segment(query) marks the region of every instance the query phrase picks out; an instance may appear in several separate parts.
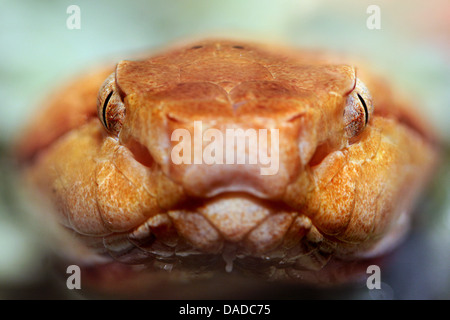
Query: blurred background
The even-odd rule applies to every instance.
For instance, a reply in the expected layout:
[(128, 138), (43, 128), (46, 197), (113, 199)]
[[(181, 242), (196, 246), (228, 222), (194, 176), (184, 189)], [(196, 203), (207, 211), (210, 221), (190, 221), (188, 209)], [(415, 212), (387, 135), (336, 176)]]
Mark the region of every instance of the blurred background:
[[(10, 148), (17, 135), (49, 93), (70, 77), (106, 61), (116, 62), (144, 50), (149, 50), (186, 38), (212, 35), (245, 36), (257, 39), (283, 42), (300, 47), (311, 47), (348, 53), (371, 62), (375, 69), (422, 107), (422, 114), (430, 119), (442, 139), (443, 157), (438, 173), (418, 206), (414, 227), (408, 238), (393, 255), (388, 266), (382, 270), (382, 289), (374, 292), (361, 285), (329, 290), (305, 291), (295, 285), (271, 292), (270, 298), (413, 299), (450, 299), (450, 113), (450, 2), (446, 0), (420, 1), (397, 1), (245, 0), (209, 0), (127, 1), (123, 0), (65, 1), (0, 0), (0, 109), (0, 299), (40, 298), (45, 299), (83, 298), (66, 289), (65, 283), (52, 272), (48, 249), (42, 239), (42, 231), (32, 223), (27, 212), (31, 208), (22, 194), (12, 164)], [(366, 11), (370, 5), (378, 5), (381, 11), (381, 29), (370, 30), (365, 23), (371, 14)], [(70, 15), (66, 11), (70, 5), (77, 5), (81, 11), (80, 29), (68, 29), (66, 23)], [(248, 298), (260, 298), (265, 296), (249, 294)]]

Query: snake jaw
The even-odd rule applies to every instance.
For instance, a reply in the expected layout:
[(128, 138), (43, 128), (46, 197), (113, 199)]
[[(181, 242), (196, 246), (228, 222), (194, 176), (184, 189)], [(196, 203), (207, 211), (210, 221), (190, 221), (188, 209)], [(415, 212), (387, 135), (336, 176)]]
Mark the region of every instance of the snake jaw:
[[(198, 203), (185, 209), (175, 209), (153, 216), (131, 233), (111, 235), (104, 238), (103, 243), (110, 255), (120, 262), (153, 266), (161, 262), (170, 263), (173, 268), (186, 268), (188, 260), (191, 268), (199, 270), (219, 270), (231, 272), (234, 266), (251, 273), (268, 268), (279, 268), (313, 270), (319, 270), (327, 264), (331, 257), (333, 244), (324, 238), (312, 224), (310, 219), (300, 213), (292, 211), (282, 204), (278, 205), (243, 194), (226, 194)], [(258, 269), (255, 264), (261, 264)]]

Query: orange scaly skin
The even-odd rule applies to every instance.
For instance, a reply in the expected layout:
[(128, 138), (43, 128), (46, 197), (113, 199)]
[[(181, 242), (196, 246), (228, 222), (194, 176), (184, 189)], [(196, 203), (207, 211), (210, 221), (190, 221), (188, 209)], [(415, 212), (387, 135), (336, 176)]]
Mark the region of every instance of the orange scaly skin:
[[(246, 272), (261, 274), (266, 278), (306, 279), (314, 271), (314, 277), (320, 279), (325, 266), (379, 256), (395, 247), (406, 232), (412, 206), (435, 165), (437, 154), (433, 135), (425, 123), (378, 78), (328, 55), (273, 46), (224, 40), (206, 40), (166, 51), (142, 61), (121, 61), (115, 69), (115, 84), (125, 107), (115, 131), (107, 131), (97, 116), (97, 94), (102, 83), (114, 69), (102, 70), (75, 80), (54, 97), (33, 121), (18, 147), (26, 178), (44, 199), (49, 199), (61, 224), (75, 232), (76, 238), (100, 255), (111, 256), (120, 262), (147, 265), (152, 271), (162, 262), (174, 273), (179, 272), (186, 276), (204, 271), (221, 272), (231, 270), (233, 265)], [(204, 129), (215, 128), (222, 132), (228, 128), (279, 129), (279, 172), (274, 175), (260, 175), (258, 165), (238, 165), (174, 164), (169, 154), (175, 143), (169, 138), (175, 129), (184, 128), (193, 135), (193, 121), (202, 121)], [(355, 89), (357, 78), (365, 83), (373, 98), (367, 125), (355, 138), (346, 133), (343, 115), (348, 95)], [(77, 256), (78, 263), (89, 262), (92, 256)]]

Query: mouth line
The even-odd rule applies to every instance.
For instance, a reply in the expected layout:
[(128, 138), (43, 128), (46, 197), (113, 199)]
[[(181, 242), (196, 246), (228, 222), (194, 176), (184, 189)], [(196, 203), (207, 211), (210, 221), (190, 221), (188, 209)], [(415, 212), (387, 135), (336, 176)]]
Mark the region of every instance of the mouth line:
[(213, 193), (206, 196), (201, 196), (193, 195), (169, 209), (167, 211), (182, 209), (193, 210), (197, 210), (208, 205), (209, 203), (213, 203), (220, 200), (245, 199), (273, 211), (298, 211), (293, 208), (280, 199), (274, 199), (268, 198), (263, 195), (256, 194), (252, 192), (244, 191), (240, 190), (232, 191), (225, 190), (227, 191), (216, 190), (218, 191)]

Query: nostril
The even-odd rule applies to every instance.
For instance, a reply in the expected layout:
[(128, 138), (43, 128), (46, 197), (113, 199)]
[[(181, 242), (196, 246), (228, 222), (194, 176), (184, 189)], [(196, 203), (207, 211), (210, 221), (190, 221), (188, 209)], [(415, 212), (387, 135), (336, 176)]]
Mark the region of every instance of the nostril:
[(155, 163), (153, 158), (147, 148), (138, 141), (136, 139), (132, 139), (126, 143), (127, 148), (130, 150), (134, 157), (136, 161), (147, 167), (150, 167)]

